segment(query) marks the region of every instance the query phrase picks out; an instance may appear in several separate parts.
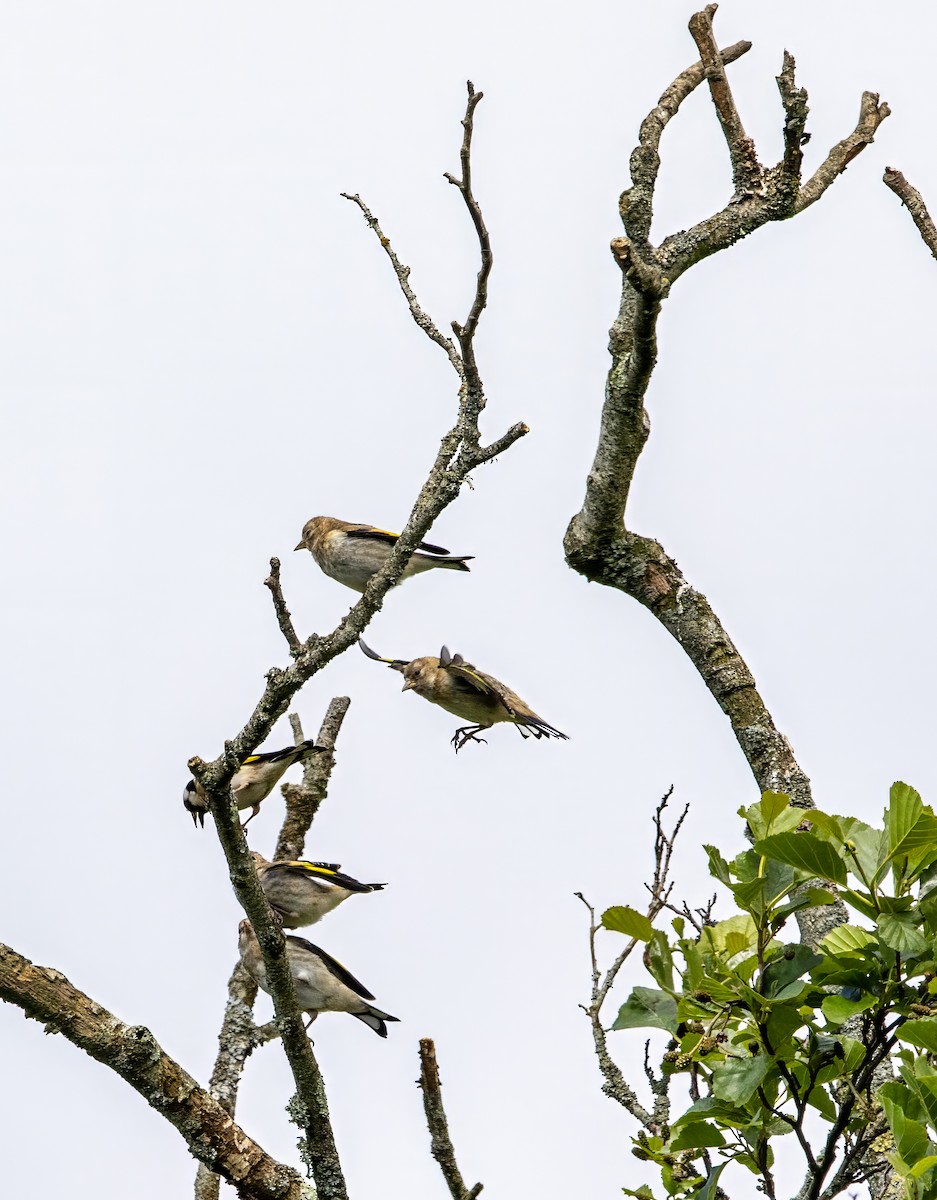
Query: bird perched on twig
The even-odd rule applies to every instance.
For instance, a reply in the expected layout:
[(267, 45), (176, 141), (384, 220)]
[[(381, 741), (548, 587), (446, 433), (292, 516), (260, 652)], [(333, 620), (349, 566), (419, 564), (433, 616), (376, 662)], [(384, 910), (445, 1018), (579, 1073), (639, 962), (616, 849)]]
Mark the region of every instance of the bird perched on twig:
[[(231, 780), (230, 786), (239, 810), (252, 809), (251, 815), (243, 823), (244, 827), (259, 813), (260, 805), (289, 767), (308, 752), (323, 752), (326, 748), (315, 745), (314, 741), (307, 739), (301, 743), (278, 751), (252, 754), (243, 759), (241, 765)], [(183, 799), (185, 808), (191, 813), (195, 825), (204, 827), (205, 814), (211, 810), (208, 799), (201, 785), (193, 777), (185, 786)]]
[(281, 919), (285, 928), (296, 928), (314, 924), (353, 894), (384, 890), (384, 883), (366, 884), (340, 872), (340, 864), (284, 860), (270, 862), (255, 850), (251, 855), (262, 887), (271, 906)]
[(359, 638), (359, 646), (369, 658), (385, 663), (404, 675), (403, 691), (411, 690), (449, 712), (473, 723), (457, 729), (452, 739), (456, 752), (470, 741), (486, 741), (477, 734), (497, 723), (506, 722), (513, 723), (524, 738), (530, 734), (536, 738), (551, 737), (568, 740), (568, 736), (542, 719), (515, 693), (495, 678), (481, 671), (443, 646), (438, 657), (422, 657), (409, 662), (384, 658), (372, 650)]
[[(308, 549), (325, 574), (359, 593), (363, 592), (372, 576), (384, 565), (398, 540), (399, 535), (364, 524), (356, 524), (318, 515), (306, 522), (302, 532), (302, 538), (295, 550)], [(410, 558), (401, 576), (401, 581), (434, 568), (469, 572), (467, 562), (475, 556), (451, 556), (447, 549), (422, 541)]]
[[(370, 1002), (375, 998), (347, 969), (320, 948), (305, 939), (292, 935), (286, 937), (286, 950), (299, 1007), (314, 1021), (319, 1012), (347, 1012), (361, 1020), (380, 1036), (387, 1038), (386, 1022), (399, 1022), (398, 1018), (376, 1008)], [(239, 949), (241, 960), (250, 975), (261, 989), (268, 992), (265, 966), (258, 941), (249, 920), (243, 919), (239, 925)]]

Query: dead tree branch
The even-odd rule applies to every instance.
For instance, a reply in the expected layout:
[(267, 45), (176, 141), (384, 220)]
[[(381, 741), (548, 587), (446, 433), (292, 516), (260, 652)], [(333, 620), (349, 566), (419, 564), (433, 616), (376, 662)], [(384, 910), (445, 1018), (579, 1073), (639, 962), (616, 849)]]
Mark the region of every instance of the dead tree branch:
[(477, 1183), (471, 1188), (466, 1187), (456, 1161), (441, 1094), (441, 1085), (434, 1042), (429, 1038), (421, 1038), (419, 1046), (421, 1068), (418, 1083), (423, 1093), (424, 1110), (431, 1137), (431, 1152), (439, 1165), (453, 1200), (474, 1200), (483, 1189), (483, 1184)]
[(292, 665), (269, 670), (265, 690), (246, 724), (214, 762), (206, 763), (196, 756), (187, 764), (208, 797), (236, 896), (257, 934), (284, 1049), (298, 1090), (290, 1110), (305, 1130), (305, 1154), (321, 1200), (346, 1200), (347, 1193), (329, 1120), (323, 1083), (297, 1007), (282, 931), (266, 900), (254, 870), (228, 784), (239, 762), (258, 746), (304, 683), (356, 641), (405, 567), (410, 556), (443, 509), (457, 497), (470, 472), (529, 432), (524, 424), (516, 425), (487, 447), (480, 445), (479, 419), (486, 402), (474, 358), (474, 337), (486, 294), (491, 249), (471, 183), (471, 136), (475, 109), (481, 98), (469, 83), (463, 142), (461, 187), (479, 238), (482, 260), (475, 300), (465, 327), (459, 327), (460, 354), (423, 311), (409, 283), (409, 268), (403, 265), (364, 202), (351, 196), (381, 240), (417, 325), (444, 350), (459, 379), (459, 404), (456, 422), (442, 440), (434, 464), (386, 564), (371, 579), (363, 595), (334, 630), (324, 637), (313, 633), (295, 650), (290, 639), (291, 621), (284, 622), (285, 603), (273, 572), (270, 585), (278, 620), (291, 649)]
[(895, 193), (901, 202), (908, 210), (925, 244), (933, 256), (937, 259), (937, 228), (929, 214), (921, 194), (910, 184), (902, 173), (895, 168), (887, 167), (884, 173), (883, 180), (887, 187)]
[[(253, 1019), (253, 1008), (257, 993), (256, 985), (238, 960), (228, 983), (228, 998), (218, 1040), (219, 1046), (210, 1082), (210, 1093), (234, 1116), (240, 1082), (247, 1059), (258, 1047), (280, 1033), (274, 1021), (272, 1030), (257, 1027)], [(350, 704), (349, 697), (336, 697), (330, 702), (316, 739), (316, 744), (328, 747), (330, 753), (307, 756), (302, 785), (285, 784), (281, 789), (286, 799), (286, 814), (278, 838), (274, 858), (299, 858), (302, 854), (305, 839), (315, 814), (326, 796), (334, 760), (335, 742)], [(200, 1164), (196, 1175), (195, 1200), (219, 1200), (219, 1176)], [(289, 715), (296, 745), (305, 740), (300, 718), (295, 713)], [(279, 581), (271, 560), (272, 576)]]
[[(674, 559), (654, 540), (626, 529), (625, 510), (636, 465), (650, 430), (644, 399), (657, 360), (656, 331), (660, 308), (678, 277), (696, 262), (731, 245), (768, 222), (790, 217), (815, 201), (873, 137), (889, 109), (869, 92), (863, 96), (859, 121), (854, 131), (834, 148), (809, 182), (801, 185), (801, 146), (806, 138), (807, 94), (795, 85), (793, 57), (786, 53), (778, 83), (785, 115), (785, 151), (778, 165), (762, 170), (739, 117), (724, 66), (747, 51), (749, 43), (739, 43), (720, 54), (712, 35), (713, 4), (691, 18), (690, 26), (702, 59), (677, 77), (642, 124), (638, 144), (630, 159), (632, 186), (622, 195), (621, 210), (626, 236), (612, 240), (612, 254), (622, 273), (621, 307), (609, 334), (611, 358), (597, 452), (587, 479), (583, 507), (571, 520), (565, 539), (567, 563), (586, 578), (623, 591), (647, 607), (681, 645), (728, 718), (760, 789), (785, 792), (800, 806), (812, 806), (809, 782), (763, 701), (752, 674), (705, 597), (687, 582)], [(690, 93), (707, 78), (730, 152), (737, 195), (720, 212), (654, 246), (649, 242), (662, 131)]]
[(20, 1007), (26, 1016), (43, 1022), (48, 1032), (62, 1033), (69, 1041), (118, 1074), (180, 1133), (192, 1154), (208, 1168), (228, 1181), (242, 1196), (257, 1200), (311, 1200), (311, 1190), (294, 1170), (274, 1160), (234, 1122), (225, 1105), (201, 1088), (183, 1068), (165, 1053), (147, 1028), (127, 1025), (74, 986), (55, 969), (36, 966), (8, 946), (0, 945), (0, 999)]

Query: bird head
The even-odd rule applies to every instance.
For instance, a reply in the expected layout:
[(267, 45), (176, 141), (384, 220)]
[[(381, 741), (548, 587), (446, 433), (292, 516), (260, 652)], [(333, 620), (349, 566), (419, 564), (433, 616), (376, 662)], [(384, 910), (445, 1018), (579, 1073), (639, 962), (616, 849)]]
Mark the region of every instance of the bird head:
[(332, 518), (317, 516), (307, 521), (303, 528), (301, 541), (294, 547), (294, 551), (308, 549), (330, 529), (335, 522)]

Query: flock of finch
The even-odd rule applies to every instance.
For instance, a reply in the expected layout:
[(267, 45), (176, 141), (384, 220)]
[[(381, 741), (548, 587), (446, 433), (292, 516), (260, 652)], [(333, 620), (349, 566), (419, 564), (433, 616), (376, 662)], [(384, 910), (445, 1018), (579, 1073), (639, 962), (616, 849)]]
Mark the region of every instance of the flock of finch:
[[(514, 691), (443, 646), (438, 657), (428, 656), (406, 661), (381, 657), (359, 640), (360, 649), (371, 659), (382, 662), (404, 675), (403, 691), (411, 690), (468, 723), (456, 730), (451, 742), (457, 751), (496, 723), (512, 723), (524, 737), (568, 737), (542, 719)], [(269, 862), (255, 851), (252, 856), (262, 888), (284, 928), (293, 929), (315, 924), (352, 894), (381, 890), (385, 884), (365, 884), (340, 872), (338, 864), (291, 861)], [(347, 1012), (361, 1020), (382, 1037), (387, 1037), (386, 1022), (400, 1020), (373, 1006), (374, 997), (349, 971), (323, 950), (301, 937), (287, 936), (286, 947), (299, 1006), (313, 1021), (320, 1011)], [(296, 550), (307, 549), (325, 574), (360, 593), (389, 557), (398, 535), (373, 527), (321, 516), (308, 520)], [(239, 810), (251, 809), (250, 821), (286, 770), (305, 755), (325, 749), (308, 740), (278, 751), (253, 754), (244, 759), (229, 784)], [(445, 548), (421, 542), (404, 570), (401, 581), (434, 568), (468, 571), (467, 556), (451, 556)], [(260, 988), (268, 992), (264, 962), (251, 923), (242, 919), (239, 928), (239, 951), (245, 968)], [(184, 804), (196, 824), (202, 824), (210, 806), (199, 784), (191, 778), (184, 789)]]

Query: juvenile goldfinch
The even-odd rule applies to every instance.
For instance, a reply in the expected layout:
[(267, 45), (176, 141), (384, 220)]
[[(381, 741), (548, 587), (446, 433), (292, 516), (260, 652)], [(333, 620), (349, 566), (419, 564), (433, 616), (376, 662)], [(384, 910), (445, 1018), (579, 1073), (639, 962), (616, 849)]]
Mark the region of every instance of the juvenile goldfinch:
[(366, 884), (339, 872), (340, 864), (318, 863), (283, 860), (270, 862), (255, 850), (251, 855), (262, 887), (272, 908), (280, 917), (285, 928), (296, 928), (314, 924), (353, 894), (383, 890), (385, 883)]
[[(378, 1009), (368, 1002), (375, 998), (347, 969), (321, 949), (305, 939), (292, 935), (286, 937), (286, 949), (299, 1007), (314, 1020), (319, 1012), (347, 1012), (361, 1020), (380, 1036), (387, 1038), (386, 1022), (399, 1022), (397, 1018)], [(239, 924), (239, 948), (241, 960), (250, 975), (262, 990), (268, 991), (265, 967), (257, 938), (248, 920), (244, 919)]]
[[(317, 746), (311, 739), (275, 752), (257, 753), (247, 756), (231, 780), (230, 786), (239, 810), (252, 809), (251, 815), (243, 823), (244, 827), (259, 813), (260, 805), (289, 767), (308, 752), (321, 752), (326, 748)], [(204, 826), (205, 814), (210, 811), (208, 800), (200, 784), (194, 779), (190, 779), (184, 789), (184, 806), (192, 815), (194, 824)]]
[(409, 662), (382, 658), (359, 639), (360, 648), (369, 658), (385, 663), (404, 675), (403, 691), (411, 690), (449, 712), (473, 723), (456, 730), (452, 742), (457, 753), (468, 741), (486, 741), (477, 735), (498, 722), (513, 723), (524, 738), (531, 734), (536, 738), (553, 736), (568, 741), (568, 736), (544, 721), (516, 694), (495, 678), (481, 671), (443, 645), (439, 657), (422, 657)]
[[(399, 535), (367, 525), (350, 523), (329, 517), (318, 516), (307, 521), (302, 532), (302, 538), (295, 550), (308, 549), (325, 574), (359, 593), (363, 592), (372, 576), (384, 565), (391, 553)], [(423, 541), (412, 555), (401, 577), (401, 581), (433, 568), (441, 568), (468, 572), (470, 568), (466, 564), (473, 556), (450, 556), (446, 549)]]

